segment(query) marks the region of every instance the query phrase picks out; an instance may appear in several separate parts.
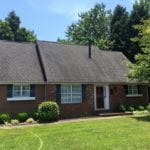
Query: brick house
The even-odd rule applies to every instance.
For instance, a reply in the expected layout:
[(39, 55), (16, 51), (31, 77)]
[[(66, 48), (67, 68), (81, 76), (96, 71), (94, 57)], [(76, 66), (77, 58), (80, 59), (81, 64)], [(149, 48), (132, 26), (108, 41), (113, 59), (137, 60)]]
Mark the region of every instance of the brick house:
[(16, 42), (0, 41), (0, 112), (18, 113), (19, 112), (30, 112), (37, 108), (38, 104), (47, 100), (53, 100), (57, 102), (60, 107), (61, 116), (92, 114), (98, 111), (115, 111), (118, 104), (144, 105), (149, 103), (150, 90), (147, 85), (141, 85), (134, 81), (128, 81), (126, 75), (128, 70), (123, 62), (128, 59), (120, 52), (102, 51), (94, 47), (82, 46), (61, 44), (52, 42), (38, 41), (35, 43), (22, 43)]

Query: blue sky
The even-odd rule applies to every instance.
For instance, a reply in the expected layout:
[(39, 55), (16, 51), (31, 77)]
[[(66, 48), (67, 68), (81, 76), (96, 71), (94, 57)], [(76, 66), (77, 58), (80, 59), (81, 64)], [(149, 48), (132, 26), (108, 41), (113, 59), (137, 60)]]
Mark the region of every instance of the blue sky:
[(0, 5), (0, 19), (4, 19), (8, 14), (10, 11), (14, 10), (18, 16), (20, 16), (22, 22), (21, 26), (24, 26), (31, 30), (34, 30), (37, 36), (37, 38), (41, 40), (56, 41), (58, 37), (63, 38), (65, 37), (65, 32), (67, 28), (72, 22), (76, 22), (78, 19), (78, 13), (86, 11), (93, 7), (96, 3), (101, 3), (103, 2), (105, 4), (107, 9), (111, 9), (113, 10), (116, 5), (119, 4), (127, 8), (128, 11), (130, 11), (135, 0), (59, 0), (8, 0), (1, 0)]

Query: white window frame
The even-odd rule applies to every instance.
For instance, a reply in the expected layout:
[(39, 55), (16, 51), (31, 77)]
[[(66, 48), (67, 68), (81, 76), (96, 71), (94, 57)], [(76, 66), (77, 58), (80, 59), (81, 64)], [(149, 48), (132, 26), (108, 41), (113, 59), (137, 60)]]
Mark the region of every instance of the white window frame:
[(127, 88), (128, 95), (127, 93), (126, 97), (139, 97), (143, 95), (141, 94), (139, 94), (138, 87), (138, 85), (128, 85)]
[[(30, 97), (30, 89), (30, 85), (26, 84), (27, 85), (13, 85), (13, 92), (12, 93), (13, 97), (19, 97), (17, 98), (24, 97)], [(29, 92), (29, 96), (23, 96), (23, 86), (28, 86), (29, 88), (29, 89), (25, 91), (28, 91)], [(19, 86), (20, 90), (19, 89), (20, 93), (20, 96), (14, 96), (15, 91), (14, 93), (15, 90), (14, 89), (15, 86)]]
[[(31, 97), (30, 94), (31, 87), (30, 89), (30, 84), (14, 84), (12, 90), (12, 97), (11, 98), (7, 98), (7, 101), (22, 101), (31, 100), (35, 100), (35, 97)], [(23, 96), (23, 86), (29, 86), (29, 96)], [(16, 86), (20, 86), (20, 96), (14, 96), (14, 87)]]
[[(81, 84), (62, 84), (61, 87), (61, 104), (69, 104), (82, 103), (82, 86)], [(74, 93), (73, 90), (73, 86), (76, 85), (77, 85), (81, 87), (81, 93)], [(65, 86), (70, 86), (71, 90), (70, 89), (70, 93), (62, 93), (62, 87)], [(70, 95), (70, 97), (71, 101), (62, 101), (62, 94), (66, 94)], [(73, 96), (73, 94), (81, 94), (80, 97), (81, 95), (81, 97), (80, 101), (75, 101), (72, 99), (76, 97)]]

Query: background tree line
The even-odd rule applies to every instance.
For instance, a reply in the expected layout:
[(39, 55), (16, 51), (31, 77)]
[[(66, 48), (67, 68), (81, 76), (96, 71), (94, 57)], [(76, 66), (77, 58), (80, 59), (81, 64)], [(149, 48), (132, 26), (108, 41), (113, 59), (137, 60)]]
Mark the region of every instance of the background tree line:
[(133, 38), (137, 36), (139, 36), (139, 32), (135, 27), (134, 29), (134, 25), (141, 24), (141, 20), (149, 18), (150, 14), (150, 1), (144, 0), (139, 0), (134, 3), (132, 9), (130, 13), (122, 6), (118, 5), (115, 8), (113, 12), (110, 10), (106, 10), (106, 8), (104, 4), (97, 4), (92, 8), (89, 11), (85, 12), (79, 14), (79, 19), (76, 23), (72, 23), (68, 28), (66, 32), (66, 39), (62, 39), (58, 38), (58, 42), (67, 43), (72, 43), (84, 45), (87, 45), (88, 43), (89, 38), (93, 40), (95, 45), (99, 47), (99, 49), (106, 50), (120, 51), (124, 53), (127, 57), (127, 58), (133, 62), (134, 62), (134, 58), (135, 54), (140, 53), (141, 53), (141, 49), (137, 40), (137, 42), (130, 40)]
[(13, 11), (8, 14), (8, 16), (3, 20), (5, 21), (1, 20), (0, 21), (0, 39), (3, 40), (17, 41), (26, 42), (34, 42), (36, 40), (36, 36), (33, 31), (31, 31), (25, 28), (20, 26), (21, 22), (20, 17), (16, 15), (17, 14)]

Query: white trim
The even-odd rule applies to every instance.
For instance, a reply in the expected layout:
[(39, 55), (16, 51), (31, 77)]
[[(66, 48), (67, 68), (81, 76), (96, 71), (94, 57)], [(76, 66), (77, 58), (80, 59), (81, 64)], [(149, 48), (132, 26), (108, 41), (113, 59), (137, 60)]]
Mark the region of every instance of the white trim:
[(106, 85), (103, 87), (105, 92), (104, 99), (104, 108), (105, 110), (109, 110), (110, 109), (110, 105), (109, 94), (109, 85)]
[(35, 100), (35, 97), (14, 97), (10, 98), (7, 98), (7, 101), (22, 101)]
[(127, 94), (126, 97), (142, 97), (144, 95), (140, 94)]
[[(100, 110), (109, 110), (110, 108), (109, 92), (109, 85), (94, 85), (94, 109), (95, 111)], [(104, 99), (103, 97), (104, 103), (104, 108), (97, 108), (97, 98), (96, 91), (96, 87), (103, 87), (103, 91)]]

